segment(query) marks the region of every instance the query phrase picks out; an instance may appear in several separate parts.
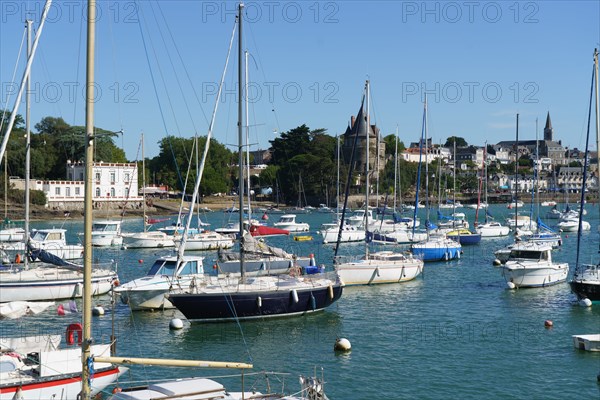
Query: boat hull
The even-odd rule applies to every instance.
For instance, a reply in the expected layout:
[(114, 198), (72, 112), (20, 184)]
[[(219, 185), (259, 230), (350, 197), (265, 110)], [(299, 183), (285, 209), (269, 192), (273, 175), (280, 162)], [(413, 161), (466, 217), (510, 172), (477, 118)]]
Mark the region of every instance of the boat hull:
[(417, 260), (409, 260), (401, 264), (397, 264), (372, 260), (359, 260), (355, 262), (343, 263), (338, 265), (336, 269), (340, 278), (344, 285), (365, 285), (395, 283), (409, 281), (414, 279), (423, 272), (423, 263)]
[(124, 248), (161, 248), (174, 247), (175, 245), (173, 237), (167, 235), (161, 232), (154, 232), (150, 234), (142, 232), (141, 233), (130, 235), (132, 236), (124, 236), (122, 244)]
[(512, 283), (516, 287), (543, 287), (557, 284), (566, 281), (569, 269), (568, 264), (564, 263), (553, 264), (552, 266), (522, 266), (526, 264), (518, 263), (508, 263), (503, 266), (503, 274), (507, 283)]
[[(184, 315), (189, 321), (198, 321), (213, 322), (272, 317), (282, 317), (307, 314), (320, 311), (337, 301), (342, 296), (342, 284), (332, 284), (331, 289), (327, 286), (312, 288), (296, 289), (296, 298), (292, 290), (279, 290), (252, 292), (237, 292), (229, 293), (225, 296), (223, 292), (217, 293), (191, 293), (170, 295), (170, 300)], [(235, 315), (231, 313), (235, 309)]]
[[(340, 242), (357, 242), (364, 241), (366, 235), (364, 230), (360, 229), (355, 229), (352, 227), (344, 228), (341, 235)], [(319, 233), (322, 235), (324, 243), (336, 243), (338, 239), (339, 228), (335, 228), (333, 229), (329, 229), (323, 230)]]
[[(31, 278), (28, 274), (31, 270), (22, 273), (16, 272), (4, 272), (0, 274), (0, 302), (19, 301), (56, 300), (61, 299), (82, 297), (83, 285), (83, 274), (79, 273), (71, 273), (68, 278), (61, 278), (61, 274), (53, 273), (54, 268), (48, 268), (51, 276), (45, 275), (47, 279), (41, 280)], [(117, 277), (116, 273), (109, 271), (95, 271), (92, 277), (92, 295), (99, 295), (107, 293), (111, 290)], [(56, 270), (62, 270), (61, 267)]]
[[(81, 373), (73, 373), (75, 374), (62, 375), (46, 379), (41, 382), (38, 380), (16, 384), (0, 385), (0, 400), (13, 400), (19, 398), (27, 400), (40, 399), (76, 399), (81, 391)], [(99, 393), (108, 386), (114, 383), (117, 379), (126, 369), (115, 367), (110, 367), (95, 372), (91, 382), (91, 395), (94, 396)], [(18, 397), (16, 393), (20, 388), (22, 397)]]
[(435, 261), (446, 261), (460, 258), (462, 249), (460, 244), (448, 239), (448, 241), (440, 241), (416, 243), (412, 245), (411, 250), (414, 255), (426, 262)]
[(593, 282), (589, 282), (574, 280), (569, 282), (572, 292), (580, 299), (586, 298), (594, 302), (600, 302), (600, 281)]

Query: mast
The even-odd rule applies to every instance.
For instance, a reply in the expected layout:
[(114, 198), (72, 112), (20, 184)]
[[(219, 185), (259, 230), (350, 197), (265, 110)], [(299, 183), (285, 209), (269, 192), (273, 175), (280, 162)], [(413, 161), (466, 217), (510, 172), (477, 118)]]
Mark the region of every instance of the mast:
[[(424, 117), (424, 136), (425, 158), (425, 180), (426, 202), (426, 225), (427, 237), (429, 241), (429, 228), (430, 220), (429, 197), (429, 192), (428, 188), (429, 184), (428, 173), (428, 146), (427, 142), (428, 138), (427, 113), (427, 98), (425, 94)], [(416, 206), (418, 209), (418, 204)]]
[[(540, 165), (539, 154), (538, 131), (539, 131), (538, 126), (538, 118), (536, 118), (536, 167), (534, 170), (534, 181), (536, 193), (537, 203), (537, 207), (536, 212), (539, 219), (540, 217), (540, 207), (539, 186), (539, 181), (540, 169), (539, 171)], [(538, 230), (539, 232), (539, 225)]]
[(518, 137), (519, 127), (519, 115), (517, 112), (516, 117), (516, 132), (515, 155), (515, 200), (514, 198), (515, 204), (515, 233), (517, 232), (518, 222), (518, 157), (518, 151), (519, 141)]
[(456, 209), (455, 202), (456, 204), (456, 136), (453, 143), (453, 150), (454, 154), (453, 157), (453, 204), (452, 211), (453, 209), (452, 222), (453, 228), (456, 228), (456, 223), (455, 219)]
[[(598, 50), (596, 47), (594, 50), (594, 61), (595, 83), (595, 102), (596, 124), (596, 148), (598, 153), (600, 154), (600, 115), (599, 94), (599, 83), (598, 81), (599, 77), (598, 72), (599, 74), (598, 57)], [(600, 208), (600, 200), (598, 203)], [(583, 203), (581, 206), (583, 207)]]
[[(365, 234), (369, 233), (368, 232), (368, 226), (369, 218), (368, 220), (369, 204), (370, 178), (369, 175), (370, 138), (370, 133), (369, 135), (370, 127), (370, 111), (369, 109), (370, 83), (368, 79), (366, 82), (366, 146), (366, 156), (365, 169), (366, 173), (365, 178), (366, 187), (365, 204), (365, 209), (364, 224)], [(365, 240), (365, 250), (366, 258), (368, 258), (369, 251), (368, 244), (368, 240)]]
[(337, 164), (337, 173), (336, 194), (336, 217), (340, 218), (339, 217), (340, 213), (339, 207), (340, 201), (339, 203), (340, 185), (340, 136), (337, 136), (337, 146), (336, 150)]
[(146, 204), (145, 187), (146, 183), (145, 176), (145, 160), (144, 153), (145, 155), (144, 148), (144, 135), (142, 131), (141, 135), (141, 139), (142, 167), (142, 193), (143, 199), (142, 203), (143, 213), (143, 231), (145, 232), (147, 231), (146, 210)]
[[(417, 172), (416, 192), (415, 197), (415, 206), (413, 214), (412, 235), (414, 239), (416, 220), (417, 222), (417, 216), (419, 201), (419, 192), (420, 188), (422, 159), (423, 145), (423, 139), (425, 130), (426, 120), (426, 108), (427, 110), (426, 101), (426, 93), (425, 95), (424, 110), (423, 114), (422, 133), (419, 142), (419, 160)], [(428, 215), (427, 213), (426, 230), (428, 239), (429, 238)]]
[[(484, 173), (486, 166), (486, 164), (487, 140), (484, 144), (483, 159), (482, 164), (482, 168), (479, 181), (479, 186), (476, 211), (474, 224), (476, 228), (477, 224), (478, 226), (478, 216), (480, 207), (481, 193), (482, 189), (483, 191), (483, 181), (485, 176)], [(486, 194), (486, 207), (487, 205), (487, 192)], [(487, 221), (487, 215), (486, 217), (486, 223)]]
[(238, 24), (239, 28), (238, 37), (238, 162), (239, 164), (238, 195), (240, 207), (239, 213), (240, 257), (240, 266), (241, 280), (245, 281), (245, 273), (243, 253), (244, 232), (243, 219), (244, 189), (244, 168), (243, 139), (243, 96), (242, 92), (243, 76), (243, 71), (242, 66), (243, 62), (242, 39), (242, 25), (244, 4), (240, 3), (238, 7)]
[(88, 0), (87, 21), (87, 49), (86, 72), (86, 119), (85, 123), (86, 141), (85, 164), (84, 215), (84, 257), (83, 312), (82, 369), (82, 383), (81, 398), (85, 400), (89, 399), (91, 394), (91, 373), (88, 361), (91, 355), (91, 293), (92, 255), (91, 234), (93, 218), (92, 199), (93, 175), (94, 133), (94, 91), (95, 69), (95, 36), (96, 0)]
[[(245, 56), (244, 60), (245, 72), (244, 90), (245, 96), (245, 115), (246, 145), (246, 161), (247, 183), (248, 210), (248, 221), (249, 227), (251, 222), (251, 199), (250, 184), (251, 186), (250, 177), (250, 152), (249, 147), (250, 143), (249, 138), (249, 117), (248, 84), (248, 51), (243, 52)], [(244, 210), (240, 210), (240, 214), (241, 212)]]
[[(25, 165), (25, 225), (24, 223), (25, 236), (24, 240), (25, 244), (25, 252), (27, 252), (27, 248), (29, 243), (30, 221), (30, 174), (31, 141), (30, 122), (31, 118), (30, 113), (31, 76), (29, 74), (27, 78), (26, 109), (26, 142)], [(26, 20), (27, 34), (27, 51), (28, 57), (31, 57), (31, 30), (33, 21), (29, 20)], [(25, 268), (28, 268), (28, 264), (29, 262), (28, 257), (24, 257), (24, 262)]]
[(398, 156), (397, 158), (398, 152), (398, 124), (396, 128), (395, 141), (395, 147), (394, 168), (394, 192), (393, 207), (394, 213), (396, 212), (397, 208), (397, 188), (396, 183), (397, 185), (397, 180)]

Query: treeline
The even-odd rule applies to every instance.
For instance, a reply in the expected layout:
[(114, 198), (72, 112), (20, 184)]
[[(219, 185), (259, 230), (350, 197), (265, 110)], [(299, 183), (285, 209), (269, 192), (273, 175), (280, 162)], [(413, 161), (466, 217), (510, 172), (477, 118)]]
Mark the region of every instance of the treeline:
[[(278, 138), (270, 141), (272, 157), (266, 169), (262, 170), (259, 176), (251, 176), (251, 188), (258, 194), (261, 188), (272, 187), (272, 199), (289, 205), (302, 204), (335, 203), (338, 181), (337, 138), (327, 134), (325, 129), (311, 129), (305, 124), (280, 134)], [(62, 118), (46, 117), (36, 124), (31, 136), (31, 176), (36, 179), (49, 180), (63, 180), (66, 176), (67, 161), (76, 162), (84, 159), (85, 149), (85, 129), (81, 126), (70, 126)], [(201, 159), (207, 137), (199, 137), (197, 144), (194, 139), (167, 136), (158, 143), (160, 153), (155, 157), (145, 159), (147, 183), (166, 185), (174, 190), (191, 192), (195, 182), (197, 168), (196, 159)], [(213, 138), (210, 148), (200, 187), (201, 195), (238, 191), (238, 156)], [(386, 142), (385, 168), (379, 178), (379, 192), (381, 196), (392, 195), (394, 191), (394, 178), (404, 197), (414, 194), (418, 164), (406, 162), (398, 157), (398, 171), (394, 174), (396, 140), (393, 134), (382, 139)], [(127, 160), (124, 151), (113, 142), (120, 134), (96, 127), (95, 160), (107, 162), (138, 162), (139, 181), (141, 185), (141, 160)], [(25, 173), (25, 131), (23, 118), (18, 116), (7, 147), (9, 175), (23, 177)], [(354, 194), (365, 192), (360, 183), (359, 175), (364, 175), (364, 171), (353, 171), (350, 192)], [(349, 167), (343, 161), (339, 163), (340, 191), (343, 196)], [(438, 189), (436, 183), (437, 163), (429, 165), (430, 192), (433, 196)], [(458, 183), (458, 190), (476, 186), (476, 180), (473, 176)], [(445, 177), (442, 190), (453, 184)], [(398, 153), (404, 150), (404, 143), (398, 142)], [(425, 175), (424, 168), (421, 177), (424, 189)]]

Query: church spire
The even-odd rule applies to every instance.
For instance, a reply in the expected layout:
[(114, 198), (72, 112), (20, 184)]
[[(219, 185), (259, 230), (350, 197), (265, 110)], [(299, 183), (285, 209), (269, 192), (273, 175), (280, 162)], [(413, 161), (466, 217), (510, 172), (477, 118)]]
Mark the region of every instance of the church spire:
[(547, 115), (546, 124), (544, 130), (544, 140), (548, 141), (552, 141), (553, 139), (553, 130), (549, 113), (549, 111)]

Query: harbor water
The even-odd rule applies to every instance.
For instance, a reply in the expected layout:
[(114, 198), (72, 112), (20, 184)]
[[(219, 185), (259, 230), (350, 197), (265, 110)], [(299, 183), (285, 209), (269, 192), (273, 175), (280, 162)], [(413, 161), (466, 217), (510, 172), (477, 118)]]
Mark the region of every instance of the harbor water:
[[(132, 313), (127, 306), (117, 301), (114, 308), (114, 329), (117, 339), (117, 354), (121, 356), (251, 362), (254, 366), (253, 373), (264, 371), (286, 372), (268, 379), (273, 391), (281, 389), (282, 379), (288, 392), (299, 390), (298, 375), (324, 375), (325, 391), (330, 399), (435, 399), (446, 398), (479, 399), (483, 398), (596, 399), (600, 397), (600, 354), (574, 349), (571, 335), (600, 333), (600, 303), (587, 308), (579, 306), (567, 283), (544, 288), (508, 290), (500, 268), (493, 266), (493, 252), (511, 242), (513, 237), (483, 239), (479, 245), (464, 248), (460, 260), (425, 264), (423, 275), (408, 283), (373, 286), (346, 287), (341, 299), (325, 311), (306, 316), (225, 323), (184, 323), (183, 330), (169, 331), (170, 319), (184, 317), (176, 310)], [(233, 392), (242, 388), (236, 371), (136, 366), (121, 378), (120, 386), (177, 377), (212, 376)], [(51, 333), (64, 334), (66, 326), (81, 319), (80, 313), (58, 316), (55, 307), (39, 315), (0, 322), (0, 337)], [(294, 241), (292, 237), (268, 237), (267, 242), (302, 255), (314, 254), (319, 264), (332, 268), (333, 245), (324, 245), (316, 232), (322, 223), (331, 222), (333, 214), (298, 214), (297, 221), (310, 223), (312, 241)], [(117, 261), (120, 280), (125, 282), (144, 275), (158, 255), (168, 253), (166, 249), (139, 250), (107, 249), (94, 249), (94, 258)], [(589, 204), (585, 218), (593, 227), (582, 235), (580, 263), (598, 262), (598, 209)], [(107, 311), (105, 315), (93, 319), (95, 342), (108, 342), (113, 325), (110, 296), (95, 298), (95, 305), (102, 305)], [(554, 260), (569, 262), (571, 278), (575, 267), (577, 235), (563, 233), (563, 246), (553, 252)], [(214, 229), (239, 216), (213, 211), (202, 216)], [(264, 393), (267, 387), (261, 374), (245, 376), (244, 389), (249, 390), (252, 385)], [(333, 346), (338, 337), (347, 338), (353, 346), (350, 353), (334, 353)], [(142, 218), (124, 219), (123, 232), (141, 231)], [(364, 251), (364, 244), (343, 244), (340, 254), (359, 254)], [(503, 205), (493, 205), (489, 211), (501, 221), (512, 212)], [(82, 228), (82, 221), (66, 221), (73, 242)], [(211, 269), (217, 252), (204, 252), (206, 269)], [(62, 221), (32, 222), (33, 227), (58, 227)], [(475, 211), (462, 208), (472, 227)], [(554, 322), (551, 328), (544, 327), (546, 319)], [(270, 215), (270, 225), (277, 220), (278, 215)]]

